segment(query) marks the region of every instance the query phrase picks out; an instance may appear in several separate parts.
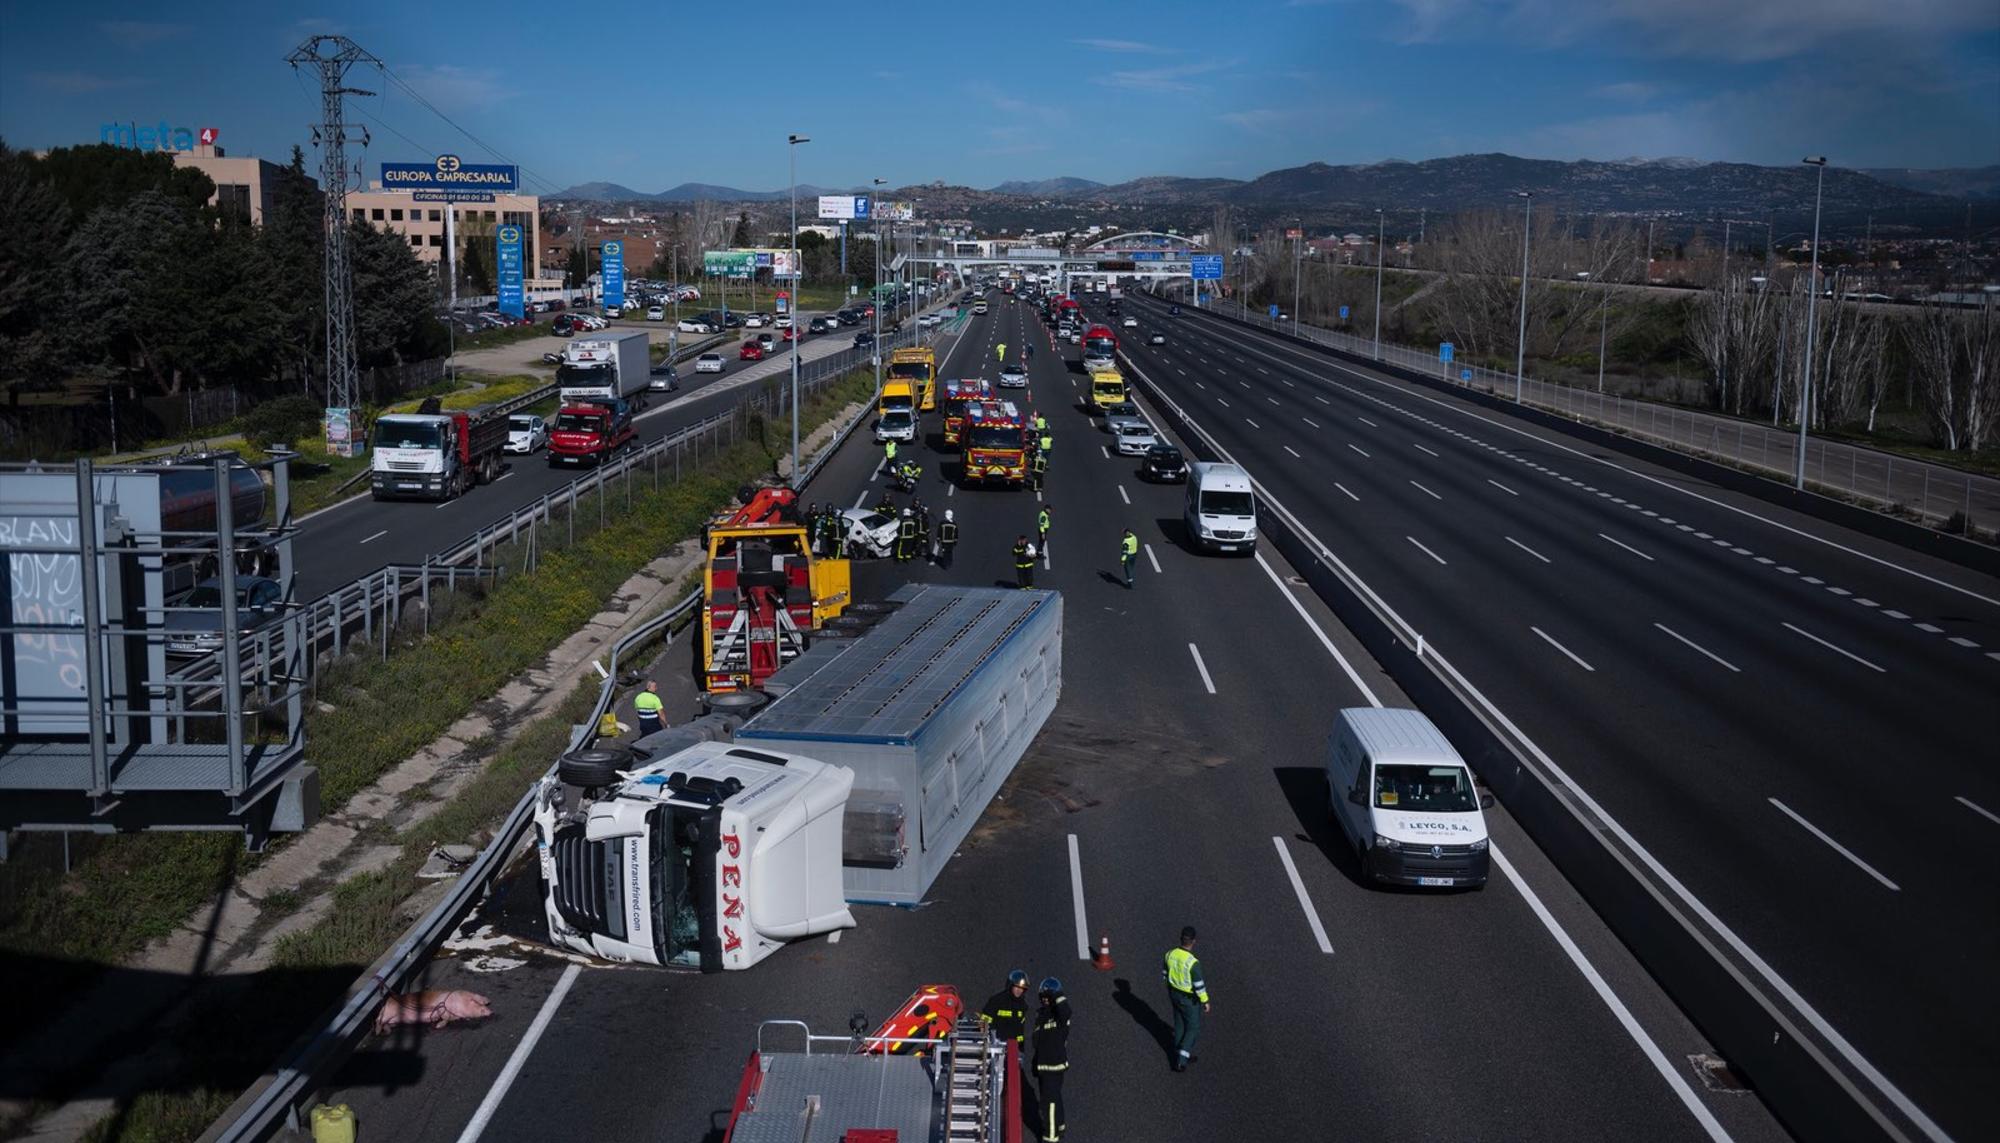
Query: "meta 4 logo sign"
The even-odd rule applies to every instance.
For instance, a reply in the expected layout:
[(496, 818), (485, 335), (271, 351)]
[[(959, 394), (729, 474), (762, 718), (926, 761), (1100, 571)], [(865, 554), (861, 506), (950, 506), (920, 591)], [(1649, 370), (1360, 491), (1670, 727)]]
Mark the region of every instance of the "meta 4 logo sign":
[(197, 145), (214, 146), (220, 131), (212, 126), (195, 129), (172, 126), (164, 120), (155, 125), (140, 125), (135, 122), (101, 124), (99, 142), (144, 151), (190, 151)]

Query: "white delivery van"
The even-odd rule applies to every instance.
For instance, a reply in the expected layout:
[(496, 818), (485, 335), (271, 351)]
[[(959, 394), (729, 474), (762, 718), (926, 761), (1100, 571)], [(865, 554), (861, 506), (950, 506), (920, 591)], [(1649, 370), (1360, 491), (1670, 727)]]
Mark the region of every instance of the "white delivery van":
[(1184, 518), (1190, 541), (1199, 550), (1253, 552), (1256, 544), (1255, 494), (1247, 472), (1237, 465), (1216, 462), (1192, 462), (1189, 467)]
[[(536, 788), (534, 823), (551, 943), (611, 961), (722, 971), (749, 968), (789, 941), (855, 926), (843, 896), (843, 811), (855, 777), (851, 770), (803, 756), (706, 741), (643, 763), (633, 750), (633, 769), (603, 762), (602, 785), (585, 789), (573, 805), (560, 775), (545, 777)], [(679, 741), (685, 728), (673, 728), (637, 743)]]
[(1421, 712), (1407, 709), (1352, 708), (1340, 710), (1330, 741), (1327, 772), (1332, 814), (1359, 854), (1364, 871), (1375, 880), (1404, 885), (1479, 888), (1487, 881), (1489, 866), (1488, 837), (1481, 809), (1492, 806), (1492, 796), (1475, 788), (1472, 772), (1441, 732)]

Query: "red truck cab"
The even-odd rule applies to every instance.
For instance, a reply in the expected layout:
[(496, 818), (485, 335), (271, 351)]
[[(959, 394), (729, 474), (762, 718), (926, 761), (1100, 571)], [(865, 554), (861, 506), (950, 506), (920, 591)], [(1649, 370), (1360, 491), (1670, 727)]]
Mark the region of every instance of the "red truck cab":
[(565, 405), (557, 412), (549, 435), (548, 458), (551, 466), (588, 463), (601, 464), (619, 450), (636, 441), (637, 435), (630, 404), (622, 399)]

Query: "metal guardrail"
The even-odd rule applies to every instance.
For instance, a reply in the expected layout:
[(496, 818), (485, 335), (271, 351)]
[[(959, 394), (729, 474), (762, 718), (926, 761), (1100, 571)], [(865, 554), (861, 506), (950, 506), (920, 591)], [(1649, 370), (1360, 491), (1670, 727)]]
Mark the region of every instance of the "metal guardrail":
[[(1801, 1138), (1851, 1138), (1863, 1122), (1887, 1138), (1911, 1138), (1894, 1090), (1870, 1090), (1877, 1078), (1806, 1003), (1768, 975), (1761, 959), (1696, 901), (1662, 865), (1469, 679), (1253, 476), (1260, 529), (1416, 704), (1443, 727), (1517, 820), (1597, 913), (1732, 1064), (1750, 1078), (1767, 1105)], [(1125, 372), (1141, 381), (1151, 402), (1168, 414), (1185, 440), (1215, 459), (1235, 460), (1195, 419), (1127, 358)]]
[[(269, 1081), (245, 1094), (221, 1123), (211, 1127), (202, 1139), (238, 1143), (268, 1139), (281, 1128), (301, 1130), (301, 1114), (311, 1093), (364, 1036), (385, 996), (399, 989), (428, 959), (462, 917), (472, 909), (511, 860), (532, 819), (532, 786), (441, 901), (408, 929), (365, 973), (327, 1023), (305, 1035)], [(573, 731), (568, 749), (579, 749), (593, 741), (602, 716), (614, 707), (623, 656), (647, 644), (700, 605), (698, 590), (614, 643), (608, 669), (590, 718)], [(547, 495), (542, 502), (484, 528), (452, 551), (459, 556), (484, 550), (503, 532), (517, 532), (519, 520), (548, 505)], [(794, 487), (804, 490), (866, 419), (864, 415), (845, 425), (803, 469)], [(816, 381), (836, 376), (871, 357), (851, 350), (818, 359)], [(935, 331), (909, 330), (907, 340), (916, 340)], [(603, 470), (572, 483), (571, 490), (593, 478), (605, 475)], [(643, 453), (626, 461), (635, 465), (647, 455)], [(661, 440), (648, 450), (656, 452), (667, 443)]]

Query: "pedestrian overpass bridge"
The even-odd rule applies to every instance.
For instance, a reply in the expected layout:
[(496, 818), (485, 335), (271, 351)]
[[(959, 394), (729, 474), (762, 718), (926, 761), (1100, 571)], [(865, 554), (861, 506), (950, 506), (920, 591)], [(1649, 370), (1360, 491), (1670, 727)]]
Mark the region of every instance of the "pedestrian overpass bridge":
[(935, 251), (909, 256), (909, 262), (934, 271), (946, 268), (961, 276), (977, 271), (1011, 267), (1030, 273), (1050, 273), (1070, 282), (1086, 284), (1132, 277), (1151, 282), (1191, 277), (1189, 255), (1211, 252), (1181, 236), (1145, 230), (1103, 237), (1072, 251), (1054, 251), (1046, 248), (991, 254), (968, 251)]

